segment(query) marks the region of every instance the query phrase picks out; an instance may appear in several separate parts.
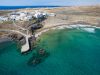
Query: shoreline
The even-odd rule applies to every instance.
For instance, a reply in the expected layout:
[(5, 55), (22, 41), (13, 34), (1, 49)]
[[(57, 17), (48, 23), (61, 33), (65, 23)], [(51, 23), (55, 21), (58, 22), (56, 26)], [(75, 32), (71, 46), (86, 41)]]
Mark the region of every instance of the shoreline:
[[(34, 35), (36, 40), (34, 42), (36, 43), (40, 38), (42, 34), (51, 30), (55, 30), (68, 29), (77, 29), (85, 31), (91, 33), (95, 33), (95, 29), (100, 29), (100, 27), (95, 26), (95, 25), (81, 24), (69, 24), (71, 25), (67, 24), (62, 24), (64, 25), (57, 25), (55, 26), (42, 29), (40, 31), (36, 32), (35, 33)], [(11, 38), (7, 37), (4, 37), (0, 38), (0, 44), (12, 41)]]
[(8, 42), (13, 41), (8, 37), (3, 37), (1, 38), (0, 39), (0, 44), (6, 42)]
[[(97, 28), (100, 29), (100, 27), (94, 26), (96, 25), (92, 26), (94, 25), (82, 24), (69, 24), (71, 25), (67, 24), (62, 24), (64, 25), (57, 25), (52, 27), (46, 28), (43, 29), (35, 33), (36, 40), (37, 39), (44, 33), (50, 30), (63, 29), (67, 28), (72, 29), (76, 28), (77, 29), (81, 28), (79, 29), (84, 28), (85, 31), (90, 32), (88, 31), (93, 32), (89, 30), (94, 30), (92, 29)], [(90, 27), (91, 29), (89, 29)], [(86, 29), (87, 29), (87, 30), (86, 31)]]
[[(36, 40), (44, 33), (50, 30), (54, 30), (63, 29), (69, 28), (67, 29), (76, 29), (74, 28), (79, 29), (83, 30), (81, 29), (84, 28), (84, 31), (90, 32), (88, 31), (92, 32), (94, 32), (89, 30), (92, 30), (95, 28), (96, 28), (100, 29), (100, 27), (94, 25), (86, 24), (60, 24), (62, 25), (57, 25), (50, 27), (44, 28), (40, 30), (35, 32), (35, 36)], [(13, 41), (8, 37), (1, 37), (0, 40), (0, 44), (8, 41)], [(91, 28), (93, 29), (88, 30), (86, 30), (90, 28)]]

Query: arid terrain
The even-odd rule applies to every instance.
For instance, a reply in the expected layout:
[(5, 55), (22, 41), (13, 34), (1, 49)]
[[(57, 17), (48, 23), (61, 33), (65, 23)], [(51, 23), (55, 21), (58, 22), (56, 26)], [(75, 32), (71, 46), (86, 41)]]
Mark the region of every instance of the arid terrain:
[(57, 8), (50, 10), (47, 11), (51, 12), (56, 13), (56, 16), (54, 17), (49, 17), (45, 22), (45, 27), (52, 26), (52, 25), (67, 24), (80, 23), (85, 24), (89, 24), (99, 26), (100, 24), (100, 6), (81, 6), (79, 7), (67, 7)]

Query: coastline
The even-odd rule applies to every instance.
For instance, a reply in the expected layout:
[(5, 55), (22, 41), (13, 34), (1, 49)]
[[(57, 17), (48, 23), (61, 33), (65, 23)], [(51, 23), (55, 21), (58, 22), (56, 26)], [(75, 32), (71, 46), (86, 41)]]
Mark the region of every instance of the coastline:
[[(90, 24), (78, 24), (78, 23), (76, 24), (74, 23), (73, 24), (61, 24), (61, 25), (55, 25), (55, 26), (47, 27), (46, 28), (44, 27), (44, 28), (42, 28), (39, 30), (35, 32), (35, 37), (37, 41), (42, 34), (50, 30), (58, 30), (58, 29), (65, 29), (68, 28), (68, 29), (74, 29), (75, 27), (76, 29), (81, 29), (82, 30), (83, 27), (85, 31), (87, 31), (87, 32), (92, 32), (93, 34), (94, 30), (93, 29), (97, 28), (100, 29), (100, 27), (94, 25), (90, 25)], [(11, 38), (8, 37), (2, 37), (0, 38), (0, 44), (6, 42), (12, 41)], [(91, 30), (93, 30), (91, 31)], [(90, 28), (90, 29), (89, 28)], [(88, 29), (89, 29), (89, 30)]]
[[(49, 16), (44, 20), (38, 24), (38, 21), (29, 21), (21, 22), (19, 21), (14, 23), (9, 24), (9, 23), (0, 24), (1, 33), (0, 38), (0, 74), (13, 75), (34, 75), (61, 75), (95, 75), (93, 74), (98, 75), (100, 74), (99, 68), (100, 70), (100, 47), (100, 15), (99, 14), (100, 8), (97, 12), (97, 8), (93, 8), (93, 6), (91, 9), (86, 7), (85, 9), (80, 7), (59, 7), (55, 9), (47, 8), (48, 9), (42, 8), (44, 9), (38, 8), (30, 8), (16, 9), (15, 13), (16, 12), (32, 12), (38, 10), (56, 14), (56, 16)], [(13, 31), (14, 32), (9, 32), (9, 31)], [(7, 33), (6, 31), (7, 28)]]
[[(36, 40), (44, 33), (50, 30), (61, 29), (68, 28), (72, 29), (74, 28), (83, 30), (88, 32), (92, 32), (91, 33), (95, 31), (95, 28), (100, 28), (99, 25), (100, 25), (100, 21), (99, 16), (100, 16), (98, 11), (100, 10), (98, 8), (100, 7), (94, 6), (94, 8), (93, 8), (86, 6), (85, 8), (83, 7), (59, 7), (55, 8), (55, 7), (45, 9), (45, 7), (41, 8), (29, 8), (23, 9), (25, 8), (21, 9), (16, 9), (17, 12), (23, 12), (28, 11), (26, 12), (31, 12), (35, 11), (35, 9), (40, 11), (44, 11), (48, 13), (52, 13), (50, 14), (54, 13), (55, 15), (56, 16), (49, 15), (47, 19), (41, 22), (41, 24), (44, 26), (41, 28), (36, 30), (35, 32), (35, 36)], [(18, 23), (18, 25), (24, 28), (24, 26), (27, 30), (26, 26), (27, 27), (29, 26), (27, 22), (27, 25), (26, 22), (22, 22), (22, 24), (20, 23)], [(13, 29), (10, 27), (12, 24), (8, 24), (10, 25), (6, 24), (4, 25), (0, 24), (2, 25), (1, 29), (4, 28), (4, 29), (9, 28)], [(5, 42), (6, 40), (3, 41), (0, 39), (1, 42)], [(95, 9), (95, 11), (93, 11), (91, 10)], [(89, 10), (87, 13), (88, 8)], [(14, 28), (16, 29), (15, 26)], [(8, 36), (7, 38), (9, 38)], [(9, 41), (8, 39), (7, 41)]]
[[(66, 25), (68, 24), (64, 24), (62, 25), (58, 25), (51, 27), (45, 28), (41, 30), (36, 32), (35, 35), (36, 39), (37, 39), (44, 33), (50, 30), (63, 29), (67, 28), (71, 29), (76, 28), (76, 29), (80, 29), (84, 28), (85, 31), (92, 32), (91, 30), (95, 29), (96, 28), (100, 29), (100, 27), (98, 27), (94, 25), (90, 25), (86, 24), (88, 25), (84, 24), (74, 24)], [(91, 28), (91, 29), (90, 30), (90, 28)]]
[(6, 42), (13, 41), (8, 37), (4, 37), (0, 38), (0, 44)]
[[(75, 71), (73, 74), (75, 73), (77, 74), (81, 73), (80, 74), (84, 73), (84, 71), (86, 71), (85, 73), (86, 75), (88, 71), (90, 69), (91, 69), (91, 66), (87, 65), (89, 64), (93, 66), (91, 71), (90, 70), (88, 74), (91, 75), (91, 72), (94, 72), (95, 66), (95, 65), (94, 62), (92, 63), (91, 61), (94, 61), (96, 59), (95, 63), (98, 63), (96, 66), (100, 65), (99, 64), (98, 62), (99, 58), (96, 57), (100, 54), (99, 48), (99, 44), (100, 46), (99, 40), (94, 38), (93, 40), (89, 37), (86, 36), (82, 34), (82, 37), (84, 38), (80, 38), (80, 36), (75, 33), (75, 36), (70, 35), (69, 36), (70, 32), (67, 34), (67, 30), (61, 35), (62, 34), (57, 34), (63, 37), (63, 42), (58, 40), (57, 39), (58, 38), (62, 38), (55, 35), (54, 37), (50, 36), (46, 38), (39, 37), (41, 38), (38, 45), (46, 50), (50, 55), (46, 58), (44, 58), (44, 61), (39, 64), (35, 66), (32, 64), (31, 66), (28, 62), (28, 64), (26, 63), (32, 59), (33, 58), (34, 60), (34, 55), (36, 55), (32, 52), (31, 52), (28, 54), (22, 55), (19, 53), (18, 52), (15, 46), (16, 45), (9, 46), (5, 48), (4, 50), (2, 48), (2, 51), (4, 51), (6, 52), (1, 56), (0, 61), (1, 59), (1, 63), (0, 65), (2, 66), (1, 69), (3, 69), (5, 73), (9, 74), (9, 75), (13, 74), (11, 73), (13, 72), (9, 73), (9, 69), (10, 70), (14, 69), (13, 70), (21, 74), (23, 73), (23, 75), (27, 74), (30, 75), (34, 74), (37, 75), (41, 75), (41, 71), (43, 75), (44, 74), (49, 75), (55, 74), (53, 75), (59, 74), (57, 75), (62, 74), (66, 75), (66, 73), (70, 71), (71, 75), (72, 75), (72, 69), (73, 67)], [(81, 69), (79, 69), (76, 65), (77, 63), (79, 67), (80, 66)], [(37, 48), (32, 51), (35, 51), (39, 49), (40, 48)], [(85, 54), (88, 57), (84, 57)], [(89, 47), (85, 46), (88, 44)], [(72, 38), (70, 38), (70, 36), (74, 37)], [(56, 41), (54, 41), (54, 40), (56, 37)], [(93, 59), (93, 54), (95, 58)], [(89, 68), (89, 69), (86, 69), (88, 66)], [(64, 42), (68, 42), (69, 43), (64, 43)], [(68, 65), (69, 65), (69, 67), (65, 66)], [(19, 69), (20, 66), (21, 72)], [(100, 69), (98, 68), (96, 69), (96, 70)], [(51, 37), (52, 41), (50, 39)], [(78, 38), (77, 39), (77, 40), (74, 39)], [(97, 41), (97, 42), (94, 41), (98, 40)], [(57, 65), (55, 66), (54, 66), (55, 64)], [(70, 49), (68, 48), (71, 47)], [(86, 65), (85, 67), (83, 66)], [(52, 68), (55, 67), (57, 68)], [(2, 75), (2, 70), (1, 73)], [(48, 36), (47, 34), (46, 36)], [(44, 35), (43, 37), (45, 37)], [(9, 45), (9, 43), (7, 44)], [(83, 47), (84, 45), (84, 49)], [(59, 63), (57, 64), (55, 63)], [(70, 64), (71, 62), (71, 66)], [(76, 64), (74, 64), (75, 62)], [(56, 74), (55, 72), (56, 70)], [(69, 38), (66, 38), (67, 37)], [(80, 40), (81, 39), (83, 40)], [(87, 41), (88, 40), (90, 41)], [(57, 42), (58, 41), (60, 42)], [(94, 48), (91, 48), (92, 47)], [(98, 53), (95, 53), (96, 52)], [(66, 56), (67, 55), (69, 56)], [(90, 59), (87, 59), (88, 58)], [(84, 62), (85, 61), (87, 62)]]

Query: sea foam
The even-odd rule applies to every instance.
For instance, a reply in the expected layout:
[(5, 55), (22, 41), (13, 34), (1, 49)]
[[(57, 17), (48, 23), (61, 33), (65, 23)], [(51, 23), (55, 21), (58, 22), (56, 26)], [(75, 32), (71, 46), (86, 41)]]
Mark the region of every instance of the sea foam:
[(90, 25), (84, 25), (80, 24), (76, 24), (74, 25), (65, 25), (54, 27), (50, 29), (46, 29), (42, 31), (35, 34), (35, 37), (39, 37), (41, 34), (50, 30), (61, 29), (69, 28), (70, 29), (77, 28), (75, 29), (83, 30), (90, 33), (95, 33), (95, 29), (98, 28), (100, 29), (100, 27), (98, 27)]
[(95, 28), (82, 28), (82, 30), (92, 33), (95, 33)]

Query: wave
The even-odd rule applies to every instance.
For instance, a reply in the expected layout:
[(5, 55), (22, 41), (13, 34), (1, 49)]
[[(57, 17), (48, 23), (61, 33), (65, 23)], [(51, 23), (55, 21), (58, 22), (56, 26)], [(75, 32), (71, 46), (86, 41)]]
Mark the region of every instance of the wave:
[(91, 33), (95, 33), (95, 29), (98, 28), (100, 28), (100, 27), (99, 27), (88, 25), (76, 24), (78, 25), (69, 25), (73, 28), (74, 28), (86, 31)]
[(77, 24), (75, 25), (71, 25), (67, 26), (67, 25), (57, 27), (56, 29), (60, 29), (69, 28), (73, 29), (73, 28), (86, 31), (91, 33), (95, 33), (95, 29), (98, 28), (100, 28), (100, 27), (99, 27), (88, 25)]
[(36, 38), (40, 36), (41, 34), (50, 30), (61, 29), (66, 29), (64, 28), (73, 29), (75, 28), (76, 29), (83, 30), (90, 33), (95, 33), (95, 29), (100, 29), (100, 27), (89, 25), (76, 24), (74, 25), (67, 25), (57, 26), (49, 29), (49, 28), (41, 31), (35, 34), (35, 36)]
[(82, 28), (82, 30), (92, 33), (95, 33), (95, 28)]

